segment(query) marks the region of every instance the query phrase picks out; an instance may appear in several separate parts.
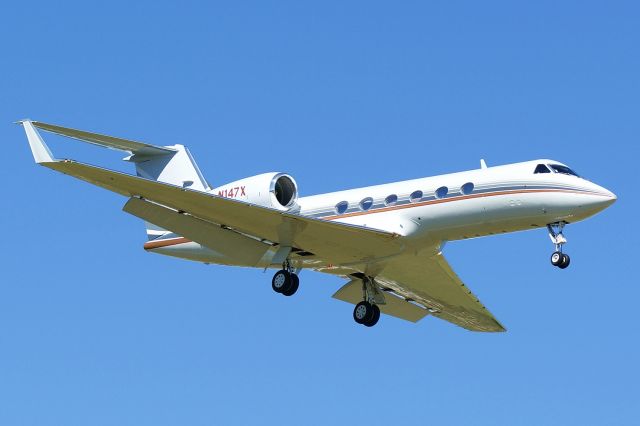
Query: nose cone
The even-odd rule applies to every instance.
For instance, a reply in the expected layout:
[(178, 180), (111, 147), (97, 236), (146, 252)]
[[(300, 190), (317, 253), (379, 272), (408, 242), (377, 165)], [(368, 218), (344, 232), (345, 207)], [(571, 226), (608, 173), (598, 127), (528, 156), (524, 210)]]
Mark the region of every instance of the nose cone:
[(608, 190), (606, 190), (609, 198), (606, 202), (606, 207), (610, 206), (612, 204), (617, 200), (617, 196), (612, 192)]
[(612, 192), (605, 188), (592, 183), (592, 195), (588, 196), (588, 200), (585, 204), (585, 207), (589, 210), (591, 210), (594, 214), (601, 211), (605, 209), (611, 205), (617, 200), (617, 196)]
[(603, 187), (599, 187), (602, 199), (599, 203), (605, 208), (613, 204), (617, 199), (617, 197), (614, 193)]
[(616, 194), (611, 194), (611, 196), (607, 197), (602, 197), (602, 199), (597, 201), (593, 203), (594, 207), (596, 207), (600, 210), (603, 210), (613, 204), (617, 199), (618, 198), (614, 195)]

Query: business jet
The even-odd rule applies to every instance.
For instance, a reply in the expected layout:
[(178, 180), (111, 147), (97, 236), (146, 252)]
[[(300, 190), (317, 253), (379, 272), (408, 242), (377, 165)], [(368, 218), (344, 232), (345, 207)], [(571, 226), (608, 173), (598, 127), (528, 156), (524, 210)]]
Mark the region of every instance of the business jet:
[[(550, 263), (563, 270), (569, 266), (571, 257), (562, 250), (567, 242), (563, 232), (566, 225), (586, 219), (610, 206), (617, 198), (612, 192), (579, 176), (568, 166), (557, 161), (544, 159), (490, 167), (482, 159), (480, 169), (305, 197), (299, 197), (297, 183), (292, 176), (279, 172), (265, 173), (214, 187), (207, 182), (187, 148), (183, 145), (159, 146), (28, 120), (21, 120), (36, 163), (120, 194), (128, 198), (122, 210), (145, 221), (148, 239), (144, 246), (145, 251), (206, 263), (277, 269), (272, 280), (272, 290), (284, 296), (292, 296), (298, 289), (300, 271), (308, 269), (339, 276), (347, 281), (332, 297), (355, 305), (353, 319), (368, 328), (377, 323), (382, 313), (413, 322), (431, 315), (472, 331), (499, 332), (506, 330), (460, 280), (443, 256), (442, 250), (446, 242), (546, 227), (554, 248)], [(38, 129), (104, 147), (127, 152), (124, 160), (135, 165), (136, 176), (66, 159), (56, 159), (40, 136)]]

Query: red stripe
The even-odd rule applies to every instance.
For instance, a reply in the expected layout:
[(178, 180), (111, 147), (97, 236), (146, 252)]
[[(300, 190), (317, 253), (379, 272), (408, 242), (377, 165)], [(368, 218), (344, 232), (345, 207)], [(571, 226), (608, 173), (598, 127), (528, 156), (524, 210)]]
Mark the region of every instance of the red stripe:
[[(561, 190), (562, 189), (553, 190), (539, 190), (534, 189), (530, 190), (514, 190), (489, 193), (475, 194), (447, 198), (413, 203), (399, 206), (391, 206), (368, 211), (363, 211), (337, 215), (321, 217), (320, 219), (329, 220), (333, 220), (347, 217), (351, 217), (390, 211), (410, 208), (428, 205), (431, 205), (463, 200), (467, 199), (480, 198), (492, 196), (507, 195), (520, 194), (524, 193), (557, 192), (574, 193), (581, 194), (585, 191)], [(594, 195), (601, 195), (596, 193), (591, 193)]]
[(164, 239), (160, 240), (156, 240), (150, 241), (144, 244), (144, 249), (147, 250), (176, 245), (190, 242), (192, 241), (188, 239), (183, 237), (177, 237), (179, 238)]
[[(329, 220), (333, 220), (347, 217), (351, 217), (378, 213), (397, 210), (444, 203), (467, 199), (482, 198), (491, 196), (508, 195), (529, 193), (558, 192), (582, 194), (586, 192), (580, 191), (553, 189), (541, 190), (533, 189), (531, 190), (516, 190), (467, 195), (427, 201), (398, 206), (393, 206), (367, 211), (355, 212), (346, 214), (322, 217), (318, 219)], [(155, 241), (150, 241), (144, 244), (144, 249), (147, 250), (187, 243), (192, 241), (183, 237), (166, 239)], [(602, 195), (595, 193), (590, 193), (593, 195)]]

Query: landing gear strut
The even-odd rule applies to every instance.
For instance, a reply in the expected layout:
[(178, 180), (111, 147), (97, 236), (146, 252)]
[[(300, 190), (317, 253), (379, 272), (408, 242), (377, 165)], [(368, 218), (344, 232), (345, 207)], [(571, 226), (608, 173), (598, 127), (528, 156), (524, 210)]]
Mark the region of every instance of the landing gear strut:
[(551, 256), (551, 262), (554, 266), (564, 269), (568, 267), (570, 263), (570, 259), (569, 255), (563, 253), (563, 246), (567, 241), (563, 234), (563, 229), (567, 222), (559, 222), (557, 223), (549, 224), (547, 225), (549, 236), (553, 243), (555, 247), (555, 252)]
[(372, 327), (379, 321), (381, 311), (377, 304), (385, 304), (384, 296), (375, 283), (373, 279), (366, 277), (363, 280), (363, 301), (358, 303), (354, 308), (353, 317), (356, 323), (364, 325), (367, 327)]
[(283, 294), (285, 296), (291, 296), (297, 292), (299, 285), (299, 280), (298, 276), (287, 260), (283, 265), (283, 269), (275, 273), (272, 280), (272, 288), (275, 292)]

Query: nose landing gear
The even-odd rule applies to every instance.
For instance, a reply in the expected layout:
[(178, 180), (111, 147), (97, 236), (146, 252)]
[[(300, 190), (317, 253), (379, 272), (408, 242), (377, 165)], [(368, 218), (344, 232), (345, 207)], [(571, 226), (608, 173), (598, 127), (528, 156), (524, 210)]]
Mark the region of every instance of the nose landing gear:
[(563, 234), (563, 229), (567, 222), (560, 222), (547, 225), (549, 236), (555, 246), (555, 252), (551, 256), (551, 264), (561, 269), (564, 269), (568, 267), (570, 263), (570, 259), (569, 255), (563, 253), (563, 246), (567, 241)]

